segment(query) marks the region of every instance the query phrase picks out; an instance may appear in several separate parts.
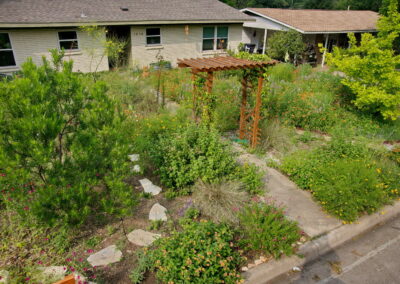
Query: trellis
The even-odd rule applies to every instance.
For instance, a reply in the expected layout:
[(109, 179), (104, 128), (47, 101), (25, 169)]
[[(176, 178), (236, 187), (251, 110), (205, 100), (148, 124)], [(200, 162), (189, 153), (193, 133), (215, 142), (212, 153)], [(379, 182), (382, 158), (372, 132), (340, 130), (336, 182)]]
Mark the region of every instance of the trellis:
[(212, 92), (214, 77), (214, 72), (218, 71), (233, 70), (255, 70), (258, 77), (258, 84), (254, 109), (251, 111), (247, 111), (248, 99), (248, 89), (253, 87), (250, 80), (251, 75), (245, 73), (241, 81), (242, 89), (242, 93), (240, 113), (239, 136), (240, 139), (247, 139), (253, 149), (259, 143), (260, 137), (260, 131), (259, 124), (261, 116), (262, 97), (261, 99), (264, 76), (264, 68), (268, 66), (275, 65), (277, 61), (260, 62), (227, 56), (219, 56), (221, 57), (186, 59), (182, 59), (178, 60), (178, 67), (187, 68), (191, 69), (193, 85), (193, 109), (195, 110), (197, 103), (198, 92), (196, 82), (196, 77), (202, 78), (206, 81), (205, 86), (205, 91), (210, 94)]

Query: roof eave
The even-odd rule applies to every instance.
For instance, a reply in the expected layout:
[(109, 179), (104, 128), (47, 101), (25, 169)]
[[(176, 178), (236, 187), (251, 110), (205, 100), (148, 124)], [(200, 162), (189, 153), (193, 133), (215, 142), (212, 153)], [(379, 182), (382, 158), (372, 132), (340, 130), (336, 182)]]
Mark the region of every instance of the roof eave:
[(127, 25), (131, 26), (140, 25), (159, 25), (164, 24), (168, 25), (175, 24), (214, 24), (229, 23), (236, 24), (234, 23), (242, 24), (245, 22), (249, 21), (249, 19), (229, 19), (225, 20), (170, 20), (148, 21), (127, 21), (105, 22), (98, 22), (94, 21), (90, 22), (71, 22), (49, 23), (0, 23), (0, 28), (34, 28), (57, 27), (72, 27), (92, 25), (104, 26)]
[(337, 31), (304, 31), (303, 34), (340, 34), (357, 33), (364, 33), (377, 32), (377, 30), (375, 29), (371, 29), (369, 30), (355, 30)]

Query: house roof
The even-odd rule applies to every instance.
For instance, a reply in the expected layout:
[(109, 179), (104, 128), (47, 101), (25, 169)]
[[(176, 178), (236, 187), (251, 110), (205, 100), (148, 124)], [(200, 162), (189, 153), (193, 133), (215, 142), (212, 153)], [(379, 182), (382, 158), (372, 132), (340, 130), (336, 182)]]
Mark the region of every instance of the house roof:
[(168, 23), (238, 22), (251, 21), (250, 17), (231, 7), (216, 0), (106, 0), (0, 0), (0, 27), (37, 26), (67, 26), (88, 23), (108, 24), (129, 23), (133, 24), (148, 23), (153, 23), (157, 24)]
[(335, 33), (371, 31), (376, 31), (377, 27), (377, 22), (379, 17), (378, 13), (371, 11), (341, 10), (331, 10), (287, 9), (265, 8), (246, 8), (241, 11), (250, 14), (257, 15), (298, 31), (304, 33)]

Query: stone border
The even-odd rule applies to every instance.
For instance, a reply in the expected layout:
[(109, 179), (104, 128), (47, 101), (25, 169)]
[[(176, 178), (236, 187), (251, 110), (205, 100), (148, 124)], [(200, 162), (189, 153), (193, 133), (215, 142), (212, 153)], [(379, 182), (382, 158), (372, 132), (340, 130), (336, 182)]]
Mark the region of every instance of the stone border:
[(285, 257), (280, 260), (273, 260), (267, 263), (264, 263), (256, 267), (251, 269), (247, 272), (243, 273), (247, 283), (256, 284), (265, 284), (293, 270), (293, 267), (300, 267), (322, 256), (354, 238), (372, 229), (379, 224), (387, 222), (400, 214), (400, 200), (392, 206), (386, 206), (376, 213), (372, 215), (363, 216), (359, 221), (353, 224), (343, 225), (316, 239), (308, 242), (301, 246), (300, 246), (298, 254), (304, 256), (301, 258), (297, 256)]

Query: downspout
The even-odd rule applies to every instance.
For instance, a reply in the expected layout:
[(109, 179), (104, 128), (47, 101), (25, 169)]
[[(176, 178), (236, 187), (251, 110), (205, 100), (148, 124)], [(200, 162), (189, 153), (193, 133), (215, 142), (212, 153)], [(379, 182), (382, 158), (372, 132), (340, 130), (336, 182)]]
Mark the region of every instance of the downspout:
[(323, 56), (322, 60), (321, 67), (324, 67), (326, 55), (326, 53), (328, 45), (329, 34), (326, 34), (326, 38), (325, 43)]

